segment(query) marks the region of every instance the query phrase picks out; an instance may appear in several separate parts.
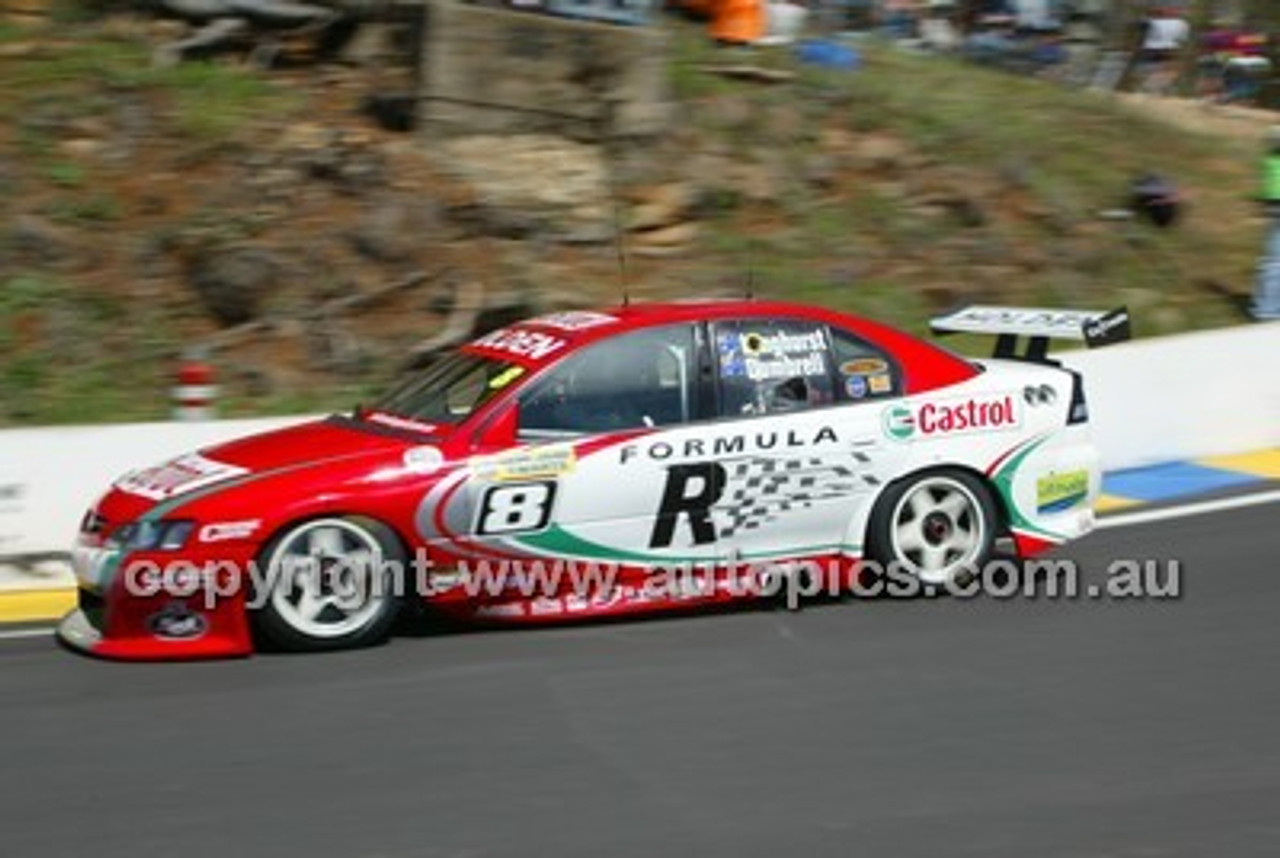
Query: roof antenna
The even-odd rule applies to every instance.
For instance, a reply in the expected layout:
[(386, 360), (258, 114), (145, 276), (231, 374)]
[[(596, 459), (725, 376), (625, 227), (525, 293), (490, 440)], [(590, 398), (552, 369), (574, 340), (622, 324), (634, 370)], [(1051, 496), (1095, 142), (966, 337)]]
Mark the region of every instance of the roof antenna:
[(626, 308), (630, 304), (628, 275), (626, 263), (625, 240), (621, 223), (618, 199), (611, 180), (610, 187), (612, 202), (616, 252), (619, 271), (619, 281), (622, 293), (622, 306)]
[(600, 97), (601, 107), (598, 118), (599, 125), (597, 131), (601, 139), (605, 165), (607, 187), (611, 204), (615, 244), (619, 273), (619, 283), (622, 294), (622, 307), (628, 307), (630, 303), (629, 286), (626, 258), (625, 236), (623, 232), (620, 201), (617, 186), (616, 166), (617, 160), (614, 144), (616, 107), (615, 100), (607, 96)]

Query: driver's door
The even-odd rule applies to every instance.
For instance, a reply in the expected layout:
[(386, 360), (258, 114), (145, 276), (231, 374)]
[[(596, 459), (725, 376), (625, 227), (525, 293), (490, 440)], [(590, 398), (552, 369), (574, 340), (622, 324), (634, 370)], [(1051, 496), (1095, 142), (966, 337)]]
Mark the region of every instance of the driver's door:
[(700, 488), (696, 475), (687, 474), (678, 467), (698, 435), (698, 421), (707, 406), (700, 399), (699, 362), (706, 359), (699, 328), (688, 323), (635, 331), (588, 346), (546, 371), (518, 397), (518, 446), (490, 457), (474, 469), (470, 487), (476, 501), (473, 537), (495, 550), (635, 565), (654, 565), (689, 559), (715, 560), (714, 531), (699, 520), (690, 532), (683, 521), (668, 538), (659, 519), (673, 478), (682, 492), (696, 493)]

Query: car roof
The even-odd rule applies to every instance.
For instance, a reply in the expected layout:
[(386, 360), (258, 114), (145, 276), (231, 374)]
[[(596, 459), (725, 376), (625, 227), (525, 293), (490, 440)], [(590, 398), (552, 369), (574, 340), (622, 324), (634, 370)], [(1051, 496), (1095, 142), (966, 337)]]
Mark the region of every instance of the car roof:
[(485, 343), (495, 342), (490, 334), (472, 343), (465, 348), (532, 366), (542, 366), (594, 342), (637, 330), (671, 324), (734, 319), (795, 319), (830, 325), (848, 331), (890, 354), (903, 368), (908, 394), (964, 381), (977, 373), (974, 365), (947, 350), (892, 327), (863, 317), (817, 306), (783, 301), (743, 299), (701, 299), (660, 302), (631, 303), (592, 310), (551, 313), (514, 323), (498, 332), (523, 332), (555, 342), (556, 346), (538, 357), (514, 353), (509, 349), (495, 350)]

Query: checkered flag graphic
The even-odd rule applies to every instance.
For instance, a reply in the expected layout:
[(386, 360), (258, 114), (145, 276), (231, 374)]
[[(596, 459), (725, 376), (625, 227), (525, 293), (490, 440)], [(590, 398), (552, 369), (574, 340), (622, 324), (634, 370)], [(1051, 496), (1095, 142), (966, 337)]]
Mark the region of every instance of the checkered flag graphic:
[(870, 457), (861, 452), (852, 452), (850, 465), (835, 463), (815, 457), (777, 458), (755, 457), (725, 463), (728, 474), (726, 489), (718, 506), (724, 506), (723, 514), (727, 521), (720, 529), (719, 538), (728, 538), (741, 531), (754, 529), (777, 519), (791, 510), (808, 508), (818, 501), (846, 496), (855, 493), (864, 487), (878, 485), (879, 481), (869, 470)]

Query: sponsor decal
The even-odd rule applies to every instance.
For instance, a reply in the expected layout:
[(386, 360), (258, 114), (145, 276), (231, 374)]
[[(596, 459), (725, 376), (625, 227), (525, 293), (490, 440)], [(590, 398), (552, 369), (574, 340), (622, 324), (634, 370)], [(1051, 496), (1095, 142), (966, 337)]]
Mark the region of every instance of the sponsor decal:
[(559, 615), (565, 613), (565, 606), (559, 598), (551, 597), (539, 597), (529, 602), (529, 612), (530, 616), (542, 616)]
[(885, 409), (882, 419), (885, 434), (889, 437), (896, 440), (904, 440), (910, 438), (915, 433), (915, 418), (911, 409), (905, 405), (897, 404)]
[(617, 317), (603, 313), (587, 311), (567, 311), (541, 316), (534, 319), (530, 323), (567, 331), (578, 331), (612, 323), (618, 321)]
[(132, 472), (121, 478), (115, 485), (120, 490), (156, 501), (160, 501), (247, 473), (247, 469), (211, 460), (198, 454), (188, 454), (159, 466)]
[(518, 449), (492, 455), (472, 458), (468, 464), (474, 478), (487, 481), (509, 481), (561, 476), (572, 472), (576, 465), (576, 453), (572, 446), (567, 444), (551, 444)]
[(1049, 332), (1060, 331), (1067, 335), (1078, 335), (1084, 322), (1089, 318), (1088, 314), (1074, 310), (1059, 310), (1031, 308), (995, 307), (978, 306), (968, 308), (943, 319), (949, 324), (962, 325), (971, 330), (996, 329), (1013, 327), (1024, 329), (1026, 333), (1033, 334), (1037, 331)]
[(855, 451), (846, 464), (811, 456), (781, 457), (753, 457), (727, 463), (708, 461), (669, 465), (666, 480), (650, 537), (649, 549), (671, 548), (682, 525), (687, 529), (690, 546), (699, 546), (757, 529), (791, 512), (809, 508), (820, 501), (851, 497), (879, 484), (871, 466), (871, 457)]
[(488, 388), (495, 390), (501, 390), (523, 375), (525, 371), (523, 367), (519, 366), (511, 366), (488, 381)]
[(1089, 476), (1087, 470), (1081, 469), (1062, 473), (1051, 473), (1038, 477), (1036, 483), (1036, 507), (1038, 513), (1048, 513), (1064, 511), (1079, 504), (1088, 496)]
[(524, 605), (520, 602), (509, 602), (479, 606), (473, 614), (477, 617), (524, 617)]
[(846, 361), (840, 365), (839, 370), (842, 375), (868, 375), (883, 374), (888, 372), (888, 366), (884, 360), (876, 358), (863, 358)]
[(413, 472), (426, 474), (434, 472), (444, 463), (445, 457), (439, 449), (433, 446), (418, 446), (406, 450), (403, 455), (403, 462), (406, 468)]
[(438, 427), (434, 424), (418, 421), (411, 418), (397, 416), (380, 412), (371, 412), (366, 415), (367, 420), (398, 429), (421, 433), (432, 432)]
[(1018, 427), (1021, 422), (1019, 400), (1010, 394), (990, 394), (978, 396), (928, 401), (913, 404), (901, 403), (887, 407), (882, 418), (883, 428), (888, 437), (897, 440), (906, 440), (914, 437), (929, 438), (988, 431), (998, 431)]
[(869, 387), (871, 394), (883, 394), (892, 392), (892, 380), (890, 375), (886, 373), (870, 376), (868, 380)]
[(814, 430), (765, 431), (704, 438), (687, 438), (677, 442), (654, 440), (643, 443), (622, 445), (619, 450), (620, 464), (643, 459), (658, 461), (751, 455), (786, 448), (800, 448), (839, 443), (837, 433), (832, 426), (822, 426)]
[[(652, 603), (661, 600), (659, 596), (646, 592), (643, 588), (627, 585), (618, 585), (605, 592), (598, 592), (591, 595), (571, 594), (561, 597), (543, 596), (528, 600), (503, 602), (479, 606), (475, 611), (475, 617), (549, 617), (579, 614), (590, 612), (600, 612)], [(688, 597), (705, 595), (705, 589), (687, 594)], [(681, 594), (677, 593), (672, 598), (681, 598)]]
[(1131, 337), (1130, 319), (1127, 308), (1120, 308), (1104, 315), (1086, 321), (1083, 326), (1083, 337), (1090, 348), (1126, 340)]
[(198, 533), (198, 541), (206, 543), (210, 543), (247, 538), (253, 534), (261, 525), (261, 519), (212, 523), (202, 526)]
[(147, 628), (155, 637), (167, 640), (192, 640), (205, 634), (208, 629), (208, 623), (204, 616), (193, 611), (181, 602), (173, 602), (160, 611), (147, 618), (146, 623)]
[(565, 340), (545, 333), (518, 328), (503, 328), (494, 331), (472, 342), (473, 346), (506, 353), (536, 361), (540, 361), (565, 348), (567, 344)]
[(862, 399), (868, 394), (868, 384), (866, 378), (860, 375), (854, 375), (846, 378), (845, 383), (846, 390), (851, 399)]
[(717, 348), (721, 375), (727, 378), (746, 377), (746, 368), (745, 357), (742, 351), (739, 336), (732, 333), (721, 333), (717, 340)]

